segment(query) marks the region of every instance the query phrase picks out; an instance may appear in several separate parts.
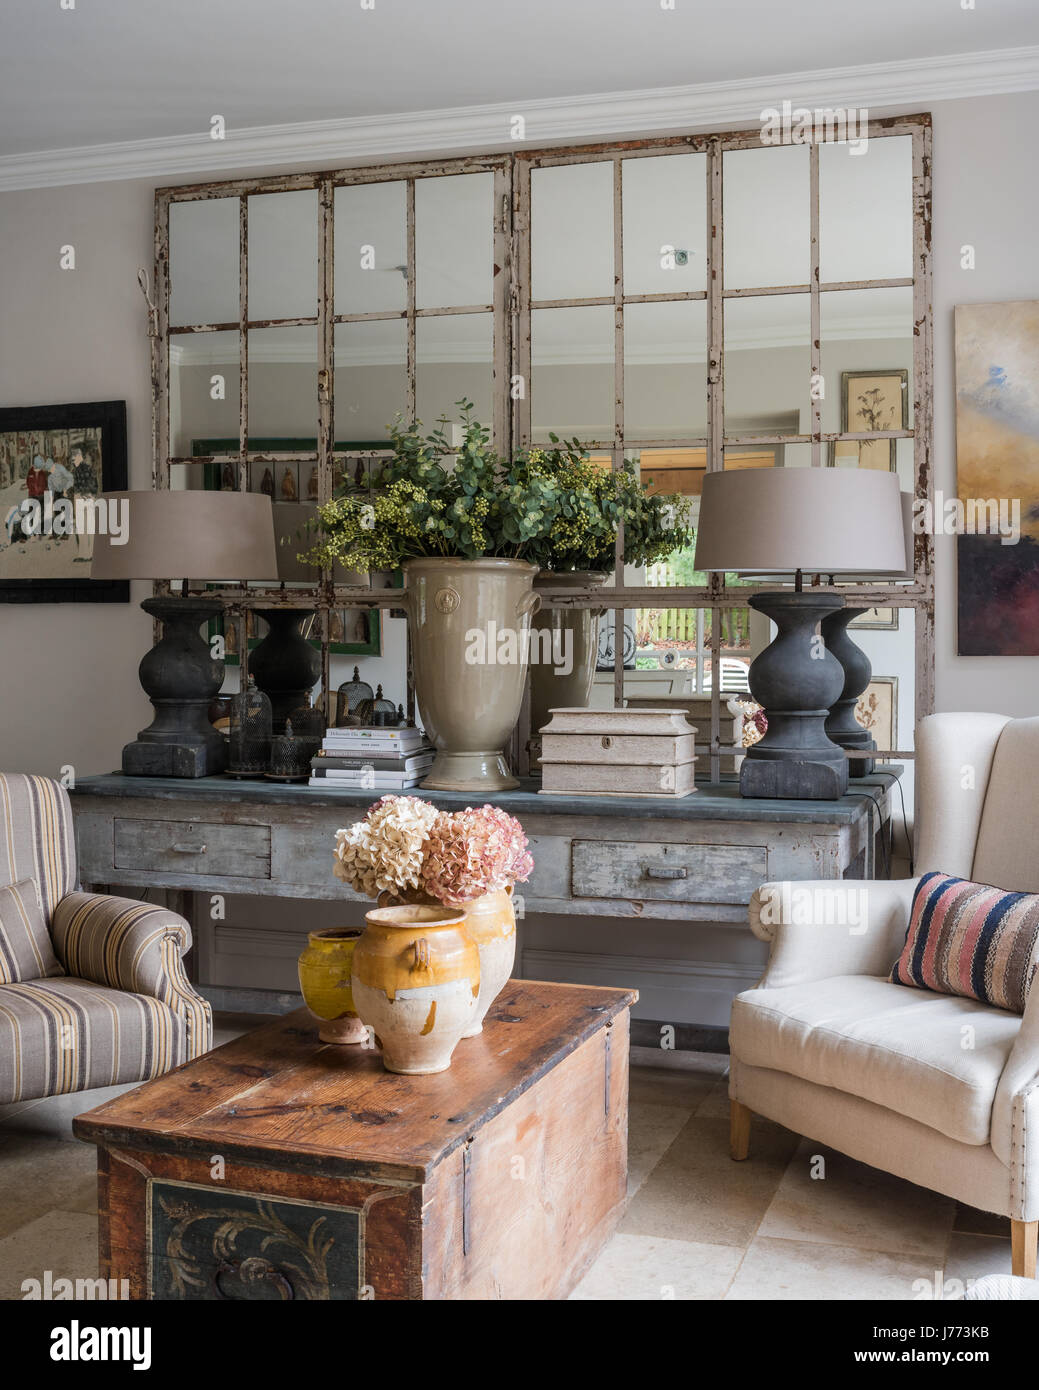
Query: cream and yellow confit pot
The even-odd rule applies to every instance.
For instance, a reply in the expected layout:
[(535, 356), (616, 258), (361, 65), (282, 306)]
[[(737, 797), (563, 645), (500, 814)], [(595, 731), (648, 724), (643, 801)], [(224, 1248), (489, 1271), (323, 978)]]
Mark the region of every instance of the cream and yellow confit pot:
[[(483, 1021), (490, 1007), (511, 976), (515, 960), (516, 940), (516, 922), (511, 887), (488, 893), (468, 903), (452, 905), (465, 914), (465, 929), (478, 948), (480, 960), (480, 989), (476, 1015), (472, 1024), (462, 1036), (468, 1038), (482, 1033)], [(379, 905), (384, 906), (402, 902), (439, 906), (439, 902), (420, 890), (404, 890), (401, 896), (392, 897), (387, 893), (380, 894)]]
[(422, 1075), (447, 1070), (457, 1043), (476, 1021), (480, 988), (480, 955), (477, 947), (465, 928), (465, 912), (443, 905), (408, 904), (374, 909), (366, 914), (367, 927), (354, 951), (351, 984), (354, 1005), (363, 1023), (371, 1027), (382, 1049), (384, 1066), (391, 1072)]

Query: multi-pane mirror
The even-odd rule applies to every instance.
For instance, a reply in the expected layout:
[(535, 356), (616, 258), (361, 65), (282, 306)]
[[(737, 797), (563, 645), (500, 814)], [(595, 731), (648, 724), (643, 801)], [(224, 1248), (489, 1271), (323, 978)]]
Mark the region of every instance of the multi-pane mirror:
[[(909, 117), (870, 126), (867, 145), (764, 145), (758, 132), (665, 139), (573, 152), (559, 149), (160, 191), (157, 197), (161, 350), (156, 447), (157, 485), (268, 491), (293, 555), (301, 516), (355, 481), (386, 444), (386, 426), (398, 413), (431, 426), (465, 396), (502, 451), (576, 436), (604, 468), (631, 460), (654, 491), (681, 494), (696, 516), (705, 472), (723, 468), (860, 467), (897, 471), (903, 490), (925, 494), (930, 441), (929, 166), (929, 119)], [(608, 582), (610, 613), (600, 624), (603, 660), (595, 700), (622, 700), (639, 691), (710, 696), (720, 730), (725, 701), (745, 687), (748, 660), (768, 638), (744, 604), (749, 582), (694, 571), (691, 548), (639, 569), (619, 564)], [(394, 615), (393, 576), (313, 575), (289, 564), (270, 584), (226, 591), (239, 619), (272, 596), (314, 609), (327, 691), (354, 655), (396, 663), (373, 678), (402, 693), (406, 682), (403, 622)], [(921, 537), (914, 583), (841, 586), (881, 616), (865, 626), (878, 675), (898, 679), (898, 704), (922, 714), (930, 708), (933, 621), (929, 539)], [(597, 608), (605, 596), (589, 590), (567, 600)]]

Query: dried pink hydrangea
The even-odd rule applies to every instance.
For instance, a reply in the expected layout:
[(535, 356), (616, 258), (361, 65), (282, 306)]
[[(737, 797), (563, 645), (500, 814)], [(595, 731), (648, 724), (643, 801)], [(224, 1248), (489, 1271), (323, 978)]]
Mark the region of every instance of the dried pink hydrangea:
[(333, 869), (335, 876), (366, 896), (376, 899), (381, 891), (396, 893), (404, 889), (418, 887), (424, 858), (424, 847), (437, 814), (436, 808), (416, 797), (387, 795), (372, 805), (364, 819), (347, 828), (336, 831)]
[(534, 863), (526, 848), (527, 840), (518, 821), (500, 809), (486, 805), (479, 809), (467, 808), (463, 811), (438, 813), (429, 829), (420, 876), (422, 888), (432, 897), (446, 903), (465, 903), (528, 878)]

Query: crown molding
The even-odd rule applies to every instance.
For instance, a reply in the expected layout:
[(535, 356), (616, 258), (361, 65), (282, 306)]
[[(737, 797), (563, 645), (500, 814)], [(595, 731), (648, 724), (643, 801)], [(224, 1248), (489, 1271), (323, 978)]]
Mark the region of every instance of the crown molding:
[(514, 115), (525, 117), (525, 147), (629, 137), (672, 134), (719, 126), (739, 127), (760, 122), (762, 109), (790, 100), (795, 106), (880, 109), (908, 105), (917, 110), (930, 102), (1039, 90), (1039, 45), (701, 84), (375, 116), (227, 130), (225, 140), (211, 140), (209, 132), (0, 156), (0, 191), (143, 178), (165, 182), (302, 164), (311, 169), (435, 154), (446, 156), (517, 148), (509, 133)]

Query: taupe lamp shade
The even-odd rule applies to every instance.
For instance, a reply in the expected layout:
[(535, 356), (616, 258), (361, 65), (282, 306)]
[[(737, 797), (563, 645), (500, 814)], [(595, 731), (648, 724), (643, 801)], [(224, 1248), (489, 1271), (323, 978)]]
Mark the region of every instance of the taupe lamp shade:
[(869, 470), (814, 468), (778, 468), (708, 473), (703, 481), (694, 567), (701, 570), (787, 574), (797, 571), (838, 575), (860, 574), (898, 576), (905, 573), (906, 559), (902, 503), (897, 474)]
[(126, 521), (125, 544), (116, 544), (113, 535), (95, 535), (91, 575), (95, 579), (143, 579), (172, 580), (195, 576), (211, 580), (264, 580), (274, 583), (280, 578), (271, 499), (264, 494), (222, 492), (157, 490), (103, 494), (106, 501), (123, 504)]

